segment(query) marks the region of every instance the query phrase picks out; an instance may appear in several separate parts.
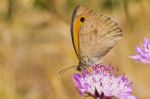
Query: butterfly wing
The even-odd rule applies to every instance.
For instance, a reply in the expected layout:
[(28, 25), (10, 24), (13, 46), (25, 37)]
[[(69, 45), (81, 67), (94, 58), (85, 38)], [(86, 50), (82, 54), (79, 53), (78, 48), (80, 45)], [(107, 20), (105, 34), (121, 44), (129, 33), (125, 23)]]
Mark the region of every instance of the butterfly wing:
[(79, 19), (76, 18), (77, 14), (76, 16), (77, 13), (75, 13), (79, 10), (77, 9), (81, 7), (79, 6), (77, 6), (74, 10), (72, 15), (71, 28), (71, 35), (74, 49), (78, 58), (80, 59), (81, 58), (80, 55), (79, 42), (79, 34), (80, 24)]
[[(74, 16), (73, 20), (74, 25), (72, 25), (76, 31), (72, 32), (74, 34), (73, 38), (75, 38), (75, 37), (77, 38), (72, 41), (77, 43), (76, 44), (75, 49), (77, 50), (77, 54), (79, 58), (80, 56), (81, 62), (86, 62), (86, 64), (90, 66), (98, 61), (110, 51), (116, 43), (117, 41), (123, 37), (121, 30), (117, 23), (115, 22), (110, 18), (106, 16), (97, 14), (91, 9), (85, 6), (78, 6), (74, 12)], [(78, 23), (77, 27), (79, 28), (75, 28), (75, 26)], [(84, 22), (83, 20), (80, 20), (84, 18)], [(79, 20), (81, 22), (78, 22)]]

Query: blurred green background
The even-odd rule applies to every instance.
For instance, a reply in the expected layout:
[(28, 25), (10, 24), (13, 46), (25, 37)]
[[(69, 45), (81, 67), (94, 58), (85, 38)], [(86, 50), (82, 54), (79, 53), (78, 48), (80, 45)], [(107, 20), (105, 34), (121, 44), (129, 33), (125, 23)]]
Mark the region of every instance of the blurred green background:
[[(150, 66), (146, 64), (136, 62), (130, 59), (128, 56), (135, 53), (135, 47), (142, 44), (145, 37), (150, 38), (150, 0), (0, 0), (0, 99), (83, 99), (86, 97), (81, 97), (76, 90), (73, 83), (72, 79), (72, 75), (75, 71), (74, 69), (66, 71), (62, 76), (57, 73), (64, 68), (79, 64), (73, 48), (71, 40), (70, 29), (70, 24), (72, 11), (75, 6), (79, 4), (83, 4), (89, 6), (98, 12), (112, 17), (114, 20), (118, 21), (123, 30), (124, 38), (118, 42), (116, 46), (104, 57), (104, 64), (111, 64), (114, 66), (118, 66), (121, 74), (125, 74), (134, 84), (133, 89), (133, 94), (137, 96), (140, 99), (150, 99)], [(91, 99), (89, 96), (87, 99)]]

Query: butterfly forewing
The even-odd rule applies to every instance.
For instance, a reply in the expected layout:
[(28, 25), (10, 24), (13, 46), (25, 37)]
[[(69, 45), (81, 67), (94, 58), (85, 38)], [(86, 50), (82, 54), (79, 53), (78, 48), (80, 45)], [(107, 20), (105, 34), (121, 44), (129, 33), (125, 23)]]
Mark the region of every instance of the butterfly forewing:
[[(80, 58), (79, 58), (81, 63), (83, 62), (88, 66), (90, 66), (98, 61), (108, 53), (110, 49), (114, 48), (113, 47), (119, 39), (121, 39), (123, 35), (121, 30), (117, 23), (115, 22), (110, 18), (106, 16), (95, 13), (94, 11), (89, 8), (85, 6), (79, 6), (76, 9), (75, 13), (74, 11), (74, 19), (75, 21), (78, 16), (82, 16), (85, 18), (84, 21), (80, 27), (78, 31), (79, 32), (72, 32), (74, 35), (74, 33), (79, 36), (76, 36), (79, 39), (75, 39), (72, 41), (74, 42), (78, 42), (78, 47), (74, 47), (76, 48), (74, 49), (79, 51), (78, 55), (79, 53)], [(73, 37), (74, 39), (75, 38), (75, 36)], [(74, 20), (73, 23), (75, 22)]]

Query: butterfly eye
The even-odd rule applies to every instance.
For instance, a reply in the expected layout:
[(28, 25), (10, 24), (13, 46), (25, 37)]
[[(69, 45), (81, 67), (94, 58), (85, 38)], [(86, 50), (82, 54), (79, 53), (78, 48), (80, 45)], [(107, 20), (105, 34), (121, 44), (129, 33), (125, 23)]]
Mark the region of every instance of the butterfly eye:
[(85, 20), (84, 16), (83, 18), (82, 16), (80, 19), (81, 22), (84, 22)]

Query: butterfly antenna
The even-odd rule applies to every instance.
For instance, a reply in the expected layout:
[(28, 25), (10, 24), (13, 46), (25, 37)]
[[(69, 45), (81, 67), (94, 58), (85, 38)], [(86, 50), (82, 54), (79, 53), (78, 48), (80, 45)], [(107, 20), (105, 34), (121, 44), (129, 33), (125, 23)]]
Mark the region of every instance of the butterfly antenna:
[(78, 67), (76, 66), (70, 66), (72, 67), (65, 68), (59, 71), (58, 74), (63, 74), (66, 70)]

